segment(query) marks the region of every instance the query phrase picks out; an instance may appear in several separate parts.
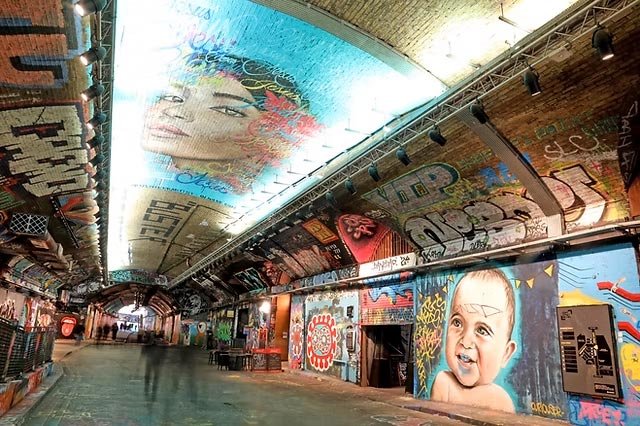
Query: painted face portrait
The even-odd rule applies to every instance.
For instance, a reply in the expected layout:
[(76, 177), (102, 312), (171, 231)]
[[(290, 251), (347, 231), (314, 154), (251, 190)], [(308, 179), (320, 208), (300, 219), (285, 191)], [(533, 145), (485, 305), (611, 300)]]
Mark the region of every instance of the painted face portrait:
[(147, 133), (143, 143), (143, 149), (171, 156), (177, 164), (182, 160), (238, 160), (248, 156), (242, 149), (242, 141), (250, 137), (249, 128), (252, 122), (258, 120), (262, 112), (256, 108), (255, 101), (249, 92), (234, 78), (226, 78), (208, 86), (188, 86), (177, 84), (159, 96), (156, 102), (147, 113), (146, 124)]
[(516, 349), (516, 344), (511, 338), (514, 311), (513, 294), (510, 283), (502, 275), (492, 274), (488, 271), (480, 271), (463, 277), (455, 291), (451, 306), (446, 335), (446, 361), (452, 373), (463, 386), (470, 387), (489, 384), (494, 381), (502, 368), (506, 366)]
[(318, 132), (319, 126), (308, 111), (308, 105), (290, 76), (268, 63), (217, 52), (198, 52), (188, 57), (179, 77), (171, 86), (158, 94), (146, 112), (142, 148), (148, 151), (169, 156), (177, 169), (194, 171), (221, 182), (227, 183), (233, 192), (240, 193), (248, 191), (251, 185), (265, 167), (277, 166), (308, 138)]

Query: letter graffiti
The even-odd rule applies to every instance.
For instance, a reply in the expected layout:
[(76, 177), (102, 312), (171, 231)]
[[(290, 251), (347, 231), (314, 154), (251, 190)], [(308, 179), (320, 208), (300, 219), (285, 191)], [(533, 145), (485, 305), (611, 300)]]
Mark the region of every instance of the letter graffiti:
[(46, 106), (0, 111), (0, 149), (6, 153), (4, 159), (8, 164), (11, 174), (15, 177), (26, 181), (22, 186), (29, 192), (38, 197), (50, 195), (55, 192), (76, 191), (89, 188), (89, 176), (85, 168), (88, 161), (88, 151), (81, 145), (84, 132), (80, 119), (82, 115), (80, 105), (70, 105)]
[(416, 368), (418, 376), (419, 387), (417, 395), (426, 395), (426, 378), (428, 373), (430, 373), (436, 360), (436, 354), (440, 347), (442, 340), (442, 332), (445, 315), (446, 301), (446, 294), (439, 292), (434, 295), (426, 296), (422, 302), (419, 313), (416, 316), (416, 329), (415, 334), (416, 356)]
[[(499, 247), (546, 235), (546, 222), (545, 215), (537, 204), (523, 195), (503, 193), (491, 197), (484, 201), (474, 201), (459, 209), (450, 209), (442, 213), (430, 212), (422, 216), (409, 218), (404, 225), (405, 231), (414, 243), (421, 247), (423, 258), (428, 261), (469, 251)], [(554, 172), (542, 179), (557, 199), (563, 209), (568, 229), (587, 226), (597, 223), (603, 216), (606, 206), (606, 199), (593, 188), (595, 182), (579, 164), (560, 171)]]
[(398, 214), (437, 203), (452, 197), (445, 190), (459, 180), (459, 174), (453, 167), (442, 163), (437, 163), (424, 166), (387, 183), (380, 188), (363, 195), (364, 199), (383, 208), (391, 213)]
[(70, 2), (59, 0), (41, 0), (36, 4), (24, 4), (20, 2), (3, 2), (0, 6), (0, 63), (0, 86), (40, 88), (59, 87), (68, 80), (67, 61), (80, 53), (79, 42), (81, 38), (81, 18), (74, 14)]
[(188, 213), (197, 206), (195, 202), (189, 202), (186, 204), (181, 204), (157, 200), (151, 200), (149, 207), (145, 210), (142, 227), (139, 232), (140, 240), (146, 240), (164, 245), (179, 227), (180, 222), (184, 220), (186, 216), (184, 213)]
[(630, 185), (638, 172), (638, 153), (640, 150), (638, 147), (638, 141), (640, 141), (640, 117), (638, 114), (638, 102), (636, 99), (621, 118), (621, 128), (619, 132), (619, 140), (617, 148), (621, 174), (626, 188)]

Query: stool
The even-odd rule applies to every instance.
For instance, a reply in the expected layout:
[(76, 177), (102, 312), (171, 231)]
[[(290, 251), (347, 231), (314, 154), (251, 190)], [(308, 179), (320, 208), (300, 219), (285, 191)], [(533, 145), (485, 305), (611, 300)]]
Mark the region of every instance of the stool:
[(216, 360), (216, 352), (215, 350), (211, 350), (209, 351), (208, 364), (210, 365), (214, 364), (214, 363)]
[(227, 368), (225, 369), (229, 370), (229, 364), (230, 358), (228, 353), (219, 353), (218, 356), (218, 369), (220, 370), (223, 368)]

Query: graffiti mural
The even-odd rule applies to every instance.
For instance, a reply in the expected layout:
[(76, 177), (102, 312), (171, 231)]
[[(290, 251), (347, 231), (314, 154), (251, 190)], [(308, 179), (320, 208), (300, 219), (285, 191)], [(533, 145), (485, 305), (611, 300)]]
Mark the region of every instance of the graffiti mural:
[[(533, 407), (541, 407), (540, 403), (560, 408), (561, 413), (566, 413), (566, 401), (562, 392), (559, 366), (549, 366), (547, 360), (559, 357), (556, 333), (549, 333), (549, 329), (555, 330), (555, 309), (558, 299), (557, 287), (558, 267), (554, 260), (542, 260), (481, 270), (464, 270), (425, 275), (417, 278), (416, 317), (416, 396), (432, 400), (471, 405), (503, 411), (533, 413)], [(540, 319), (548, 320), (548, 326), (541, 328)], [(527, 318), (537, 318), (535, 325)]]
[(200, 294), (190, 288), (186, 288), (174, 288), (171, 293), (178, 303), (182, 310), (184, 316), (192, 316), (207, 310), (209, 307), (209, 301)]
[(305, 296), (297, 295), (293, 295), (291, 299), (290, 310), (289, 344), (289, 369), (301, 369), (303, 365), (305, 352), (304, 351), (305, 346), (304, 339), (305, 333), (304, 308)]
[[(419, 216), (412, 216), (404, 222), (404, 230), (409, 238), (422, 249), (422, 255), (426, 262), (467, 252), (494, 248), (545, 237), (547, 230), (546, 218), (539, 206), (527, 196), (526, 192), (519, 193), (505, 190), (488, 198), (471, 201), (459, 208), (449, 208), (440, 212), (432, 211)], [(586, 227), (598, 223), (605, 218), (605, 210), (608, 201), (594, 186), (596, 182), (581, 165), (575, 165), (541, 178), (557, 198), (565, 214), (566, 225), (569, 230)], [(415, 180), (422, 175), (417, 173), (398, 178), (400, 187), (411, 185), (416, 185)], [(440, 164), (423, 167), (433, 173), (438, 173), (434, 168), (440, 168), (451, 177), (451, 167)], [(440, 184), (441, 197), (448, 198), (446, 190), (455, 182), (452, 178)], [(371, 201), (380, 199), (378, 192), (369, 193)], [(387, 197), (391, 198), (391, 189), (383, 188), (379, 191), (386, 191)], [(401, 201), (400, 195), (395, 192), (393, 198)], [(393, 187), (394, 181), (386, 185)], [(421, 196), (426, 196), (432, 192), (426, 192)]]
[[(146, 3), (157, 12), (145, 22), (147, 33), (163, 34), (150, 44), (147, 35), (141, 39), (135, 34), (120, 38), (116, 50), (125, 67), (121, 73), (128, 77), (114, 81), (113, 162), (136, 165), (137, 172), (120, 181), (122, 187), (150, 189), (180, 194), (203, 205), (207, 200), (223, 212), (208, 219), (211, 227), (219, 231), (234, 220), (224, 210), (231, 209), (253, 215), (267, 214), (277, 208), (274, 203), (266, 203), (274, 181), (283, 181), (287, 171), (304, 169), (305, 174), (317, 168), (316, 162), (331, 158), (346, 146), (352, 146), (363, 138), (344, 129), (344, 117), (358, 116), (358, 128), (375, 130), (387, 121), (387, 117), (361, 113), (367, 105), (385, 103), (385, 110), (399, 113), (424, 102), (441, 92), (442, 84), (424, 73), (398, 72), (386, 63), (329, 33), (291, 16), (248, 0), (224, 0), (206, 4), (207, 14), (195, 13), (201, 6), (170, 0), (146, 1), (136, 4), (118, 3), (118, 15), (122, 28), (139, 25), (137, 8)], [(308, 231), (316, 236), (319, 252), (283, 249), (302, 263), (307, 275), (319, 272), (330, 261), (324, 253), (337, 237), (335, 230), (317, 223), (308, 223)], [(320, 150), (318, 140), (340, 137), (341, 148)], [(375, 94), (368, 90), (368, 82), (385, 82)], [(139, 227), (140, 218), (126, 219), (125, 228)], [(137, 135), (138, 143), (126, 143), (132, 134)], [(141, 56), (138, 46), (143, 40), (147, 47)], [(247, 17), (242, 25), (237, 25), (237, 16)], [(388, 81), (402, 82), (392, 89)], [(306, 275), (289, 274), (292, 279)], [(274, 30), (265, 33), (265, 24)], [(349, 58), (344, 61), (336, 61), (337, 57)], [(358, 99), (357, 106), (349, 99)]]
[(322, 314), (311, 317), (307, 327), (307, 349), (306, 353), (310, 366), (318, 371), (323, 372), (329, 369), (335, 359), (337, 350), (337, 331), (335, 318), (330, 314)]
[(360, 320), (362, 325), (408, 324), (413, 323), (414, 317), (414, 282), (397, 283), (391, 280), (385, 285), (378, 285), (372, 284), (372, 288), (367, 288), (360, 290)]
[[(306, 344), (305, 368), (310, 370), (328, 374), (346, 381), (357, 382), (359, 373), (359, 345), (354, 352), (347, 351), (346, 337), (347, 329), (355, 327), (358, 322), (358, 291), (328, 291), (307, 296), (305, 303), (305, 333), (304, 340)], [(349, 310), (352, 316), (347, 316)]]
[(378, 246), (391, 231), (386, 225), (377, 222), (369, 217), (356, 214), (345, 214), (338, 217), (338, 230), (342, 239), (350, 250), (357, 262), (362, 263), (372, 261)]
[(574, 425), (633, 425), (640, 416), (640, 300), (639, 281), (635, 249), (629, 244), (621, 244), (582, 252), (574, 256), (564, 256), (558, 259), (561, 268), (567, 272), (560, 275), (560, 305), (591, 304), (607, 303), (613, 306), (618, 334), (617, 346), (619, 367), (622, 377), (622, 392), (625, 402), (607, 401), (576, 395), (569, 395), (568, 420)]

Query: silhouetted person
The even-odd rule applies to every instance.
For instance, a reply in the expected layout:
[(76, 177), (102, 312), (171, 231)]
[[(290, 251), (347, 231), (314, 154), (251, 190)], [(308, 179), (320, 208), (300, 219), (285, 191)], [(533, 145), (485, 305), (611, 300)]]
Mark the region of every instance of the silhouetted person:
[(118, 330), (118, 326), (117, 323), (113, 323), (111, 327), (112, 340), (116, 340)]
[(101, 340), (103, 335), (103, 330), (101, 326), (97, 326), (99, 327), (96, 327), (96, 337), (97, 341)]
[(110, 332), (111, 327), (107, 324), (105, 324), (102, 326), (103, 330), (103, 336), (105, 340), (108, 339), (108, 336)]

